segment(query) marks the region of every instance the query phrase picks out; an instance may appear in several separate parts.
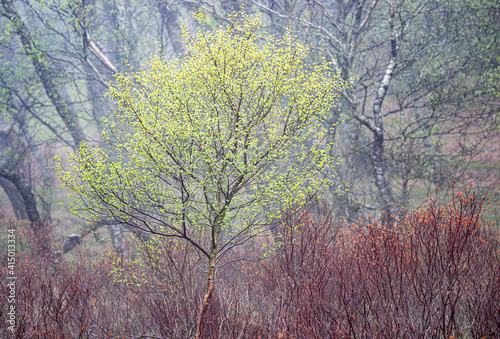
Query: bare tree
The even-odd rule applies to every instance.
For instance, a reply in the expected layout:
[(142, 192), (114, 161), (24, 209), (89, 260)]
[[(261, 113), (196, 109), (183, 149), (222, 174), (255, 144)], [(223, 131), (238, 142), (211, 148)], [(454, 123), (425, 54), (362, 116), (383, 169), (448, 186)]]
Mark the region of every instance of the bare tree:
[[(414, 1), (387, 1), (341, 0), (329, 2), (315, 1), (302, 2), (272, 1), (266, 2), (254, 0), (254, 5), (269, 17), (273, 26), (279, 33), (289, 26), (302, 38), (328, 57), (345, 80), (351, 81), (352, 86), (344, 91), (338, 112), (344, 116), (345, 123), (337, 130), (346, 132), (331, 135), (339, 144), (344, 162), (339, 174), (345, 182), (349, 182), (348, 191), (343, 197), (346, 207), (343, 212), (348, 218), (357, 219), (359, 211), (380, 208), (392, 215), (409, 204), (412, 182), (423, 186), (444, 184), (463, 178), (469, 160), (475, 156), (497, 131), (495, 108), (488, 90), (491, 85), (483, 75), (485, 70), (478, 66), (484, 58), (478, 51), (492, 52), (498, 48), (498, 30), (475, 25), (479, 18), (483, 15), (492, 26), (499, 12), (499, 4), (482, 2), (456, 1), (445, 3), (430, 0)], [(442, 146), (458, 140), (466, 146), (458, 152), (451, 152)]]

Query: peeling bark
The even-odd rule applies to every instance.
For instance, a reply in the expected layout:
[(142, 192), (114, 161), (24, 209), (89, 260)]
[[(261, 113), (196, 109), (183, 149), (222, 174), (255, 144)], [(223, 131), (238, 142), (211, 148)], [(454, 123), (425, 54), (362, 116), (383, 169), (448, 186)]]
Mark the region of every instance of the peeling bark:
[(197, 317), (196, 328), (196, 333), (195, 338), (198, 339), (202, 338), (203, 328), (203, 319), (205, 315), (208, 308), (210, 302), (212, 298), (215, 287), (215, 278), (216, 264), (217, 248), (212, 247), (210, 254), (208, 269), (208, 274), (206, 288), (204, 296), (201, 303), (199, 312)]
[(196, 332), (195, 339), (202, 339), (203, 329), (203, 319), (205, 315), (209, 305), (212, 298), (215, 287), (216, 259), (217, 261), (219, 239), (221, 230), (221, 226), (223, 221), (225, 217), (225, 209), (223, 208), (219, 214), (215, 217), (214, 224), (212, 227), (212, 236), (211, 247), (209, 256), (208, 273), (206, 287), (204, 296), (202, 300), (197, 318), (196, 327)]
[(384, 205), (383, 210), (387, 211), (391, 216), (396, 215), (397, 210), (395, 204), (392, 194), (390, 185), (385, 176), (384, 159), (384, 133), (382, 109), (382, 105), (392, 78), (395, 67), (396, 67), (397, 49), (396, 33), (394, 24), (394, 20), (396, 12), (396, 7), (395, 0), (392, 0), (390, 9), (389, 22), (391, 50), (390, 59), (385, 71), (385, 73), (379, 85), (373, 105), (373, 115), (374, 119), (373, 134), (373, 148), (372, 159), (374, 168), (375, 182)]
[(86, 42), (90, 50), (106, 67), (114, 73), (118, 73), (118, 70), (113, 64), (106, 56), (90, 38), (87, 31), (84, 32)]

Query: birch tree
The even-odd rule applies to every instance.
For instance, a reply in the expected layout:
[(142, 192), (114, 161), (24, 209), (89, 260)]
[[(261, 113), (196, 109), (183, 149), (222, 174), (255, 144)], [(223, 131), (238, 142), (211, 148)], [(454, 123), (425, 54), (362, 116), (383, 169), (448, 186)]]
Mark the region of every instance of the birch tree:
[[(336, 151), (343, 155), (344, 162), (338, 169), (339, 186), (349, 184), (349, 192), (341, 197), (342, 215), (353, 222), (370, 210), (383, 210), (393, 214), (416, 203), (437, 186), (448, 186), (453, 182), (472, 180), (466, 173), (471, 171), (476, 157), (498, 133), (497, 104), (494, 96), (495, 80), (494, 71), (498, 66), (498, 18), (500, 14), (498, 1), (468, 0), (441, 1), (433, 0), (409, 1), (405, 0), (383, 1), (376, 0), (294, 1), (268, 1), (252, 0), (253, 4), (264, 13), (277, 33), (290, 26), (315, 51), (323, 50), (341, 72), (344, 81), (355, 76), (351, 86), (342, 93), (333, 123), (343, 114), (345, 123), (328, 137), (337, 141)], [(477, 178), (472, 179), (481, 187), (488, 181)], [(419, 199), (410, 203), (412, 197)], [(424, 186), (428, 192), (421, 192)], [(495, 184), (488, 186), (494, 190)]]
[(165, 61), (161, 55), (154, 56), (146, 67), (130, 74), (120, 74), (108, 93), (116, 102), (118, 108), (102, 136), (114, 150), (113, 155), (100, 148), (92, 148), (84, 144), (65, 168), (60, 162), (57, 173), (73, 198), (71, 212), (93, 222), (109, 216), (131, 227), (171, 241), (184, 241), (195, 247), (207, 260), (207, 281), (196, 322), (196, 338), (202, 337), (203, 319), (215, 289), (215, 276), (218, 259), (228, 251), (263, 230), (264, 225), (280, 216), (280, 212), (292, 206), (299, 206), (320, 188), (331, 186), (335, 163), (328, 154), (332, 145), (324, 142), (326, 131), (322, 125), (343, 86), (343, 82), (331, 74), (329, 64), (309, 65), (305, 63), (307, 48), (299, 44), (288, 34), (279, 40), (259, 34), (259, 19), (236, 13), (230, 26), (210, 33), (203, 29), (201, 14), (196, 17), (200, 26), (195, 32), (183, 26), (185, 58), (177, 61)]

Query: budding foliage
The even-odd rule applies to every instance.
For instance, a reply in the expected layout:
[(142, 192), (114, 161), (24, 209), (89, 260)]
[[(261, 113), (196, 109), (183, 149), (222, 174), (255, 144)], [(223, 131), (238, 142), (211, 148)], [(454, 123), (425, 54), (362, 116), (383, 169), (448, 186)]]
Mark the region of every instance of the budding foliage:
[[(118, 75), (109, 92), (118, 107), (102, 135), (113, 151), (83, 145), (77, 154), (71, 154), (67, 168), (59, 162), (58, 174), (73, 199), (71, 210), (75, 215), (94, 220), (111, 216), (126, 224), (162, 235), (190, 239), (202, 252), (212, 237), (214, 227), (220, 227), (227, 246), (260, 229), (257, 225), (277, 216), (285, 208), (302, 203), (305, 198), (319, 189), (331, 185), (334, 162), (328, 155), (332, 144), (324, 142), (325, 131), (321, 124), (330, 113), (343, 83), (337, 76), (332, 76), (328, 64), (308, 65), (305, 61), (307, 48), (295, 42), (289, 34), (279, 40), (259, 33), (259, 19), (236, 13), (230, 27), (211, 32), (198, 28), (195, 32), (183, 26), (186, 55), (182, 60), (167, 61), (160, 55), (154, 55), (144, 68), (136, 72)], [(201, 28), (203, 18), (197, 16)]]

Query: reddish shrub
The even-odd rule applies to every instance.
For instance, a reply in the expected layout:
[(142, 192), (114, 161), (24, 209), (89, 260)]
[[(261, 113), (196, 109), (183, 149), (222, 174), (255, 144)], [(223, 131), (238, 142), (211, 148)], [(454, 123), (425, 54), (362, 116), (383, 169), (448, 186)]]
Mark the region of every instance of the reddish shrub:
[[(265, 257), (260, 249), (265, 240), (256, 238), (253, 250), (245, 249), (224, 258), (217, 273), (216, 292), (205, 317), (205, 338), (326, 338), (357, 337), (403, 338), (426, 337), (500, 337), (500, 236), (480, 217), (486, 197), (480, 198), (467, 191), (454, 193), (448, 204), (439, 203), (433, 198), (422, 208), (401, 217), (390, 225), (378, 222), (362, 222), (352, 225), (337, 224), (330, 213), (320, 211), (315, 217), (307, 211), (289, 215), (285, 218), (272, 246), (263, 247), (267, 250)], [(157, 243), (155, 247), (143, 247), (143, 261), (138, 263), (125, 258), (120, 283), (113, 283), (112, 256), (92, 260), (86, 251), (80, 250), (72, 262), (59, 258), (59, 263), (35, 250), (29, 251), (30, 237), (20, 233), (17, 263), (17, 329), (14, 338), (63, 338), (188, 338), (193, 335), (196, 314), (203, 291), (204, 276), (195, 250), (182, 244)], [(7, 303), (2, 302), (0, 318), (0, 336), (8, 338), (6, 318)], [(9, 290), (6, 284), (0, 286), (0, 298), (6, 301)], [(6, 271), (7, 263), (5, 255), (0, 269)]]
[(269, 299), (274, 301), (272, 311), (277, 313), (277, 335), (293, 338), (380, 337), (388, 338), (399, 337), (500, 337), (500, 251), (498, 234), (486, 225), (481, 216), (485, 196), (481, 199), (467, 191), (454, 193), (449, 204), (443, 205), (432, 198), (425, 207), (408, 214), (390, 226), (377, 223), (364, 223), (334, 227), (329, 215), (315, 220), (305, 212), (297, 216), (290, 216), (285, 220), (279, 248), (271, 261), (261, 264), (263, 272), (261, 276), (262, 291), (270, 293)]

